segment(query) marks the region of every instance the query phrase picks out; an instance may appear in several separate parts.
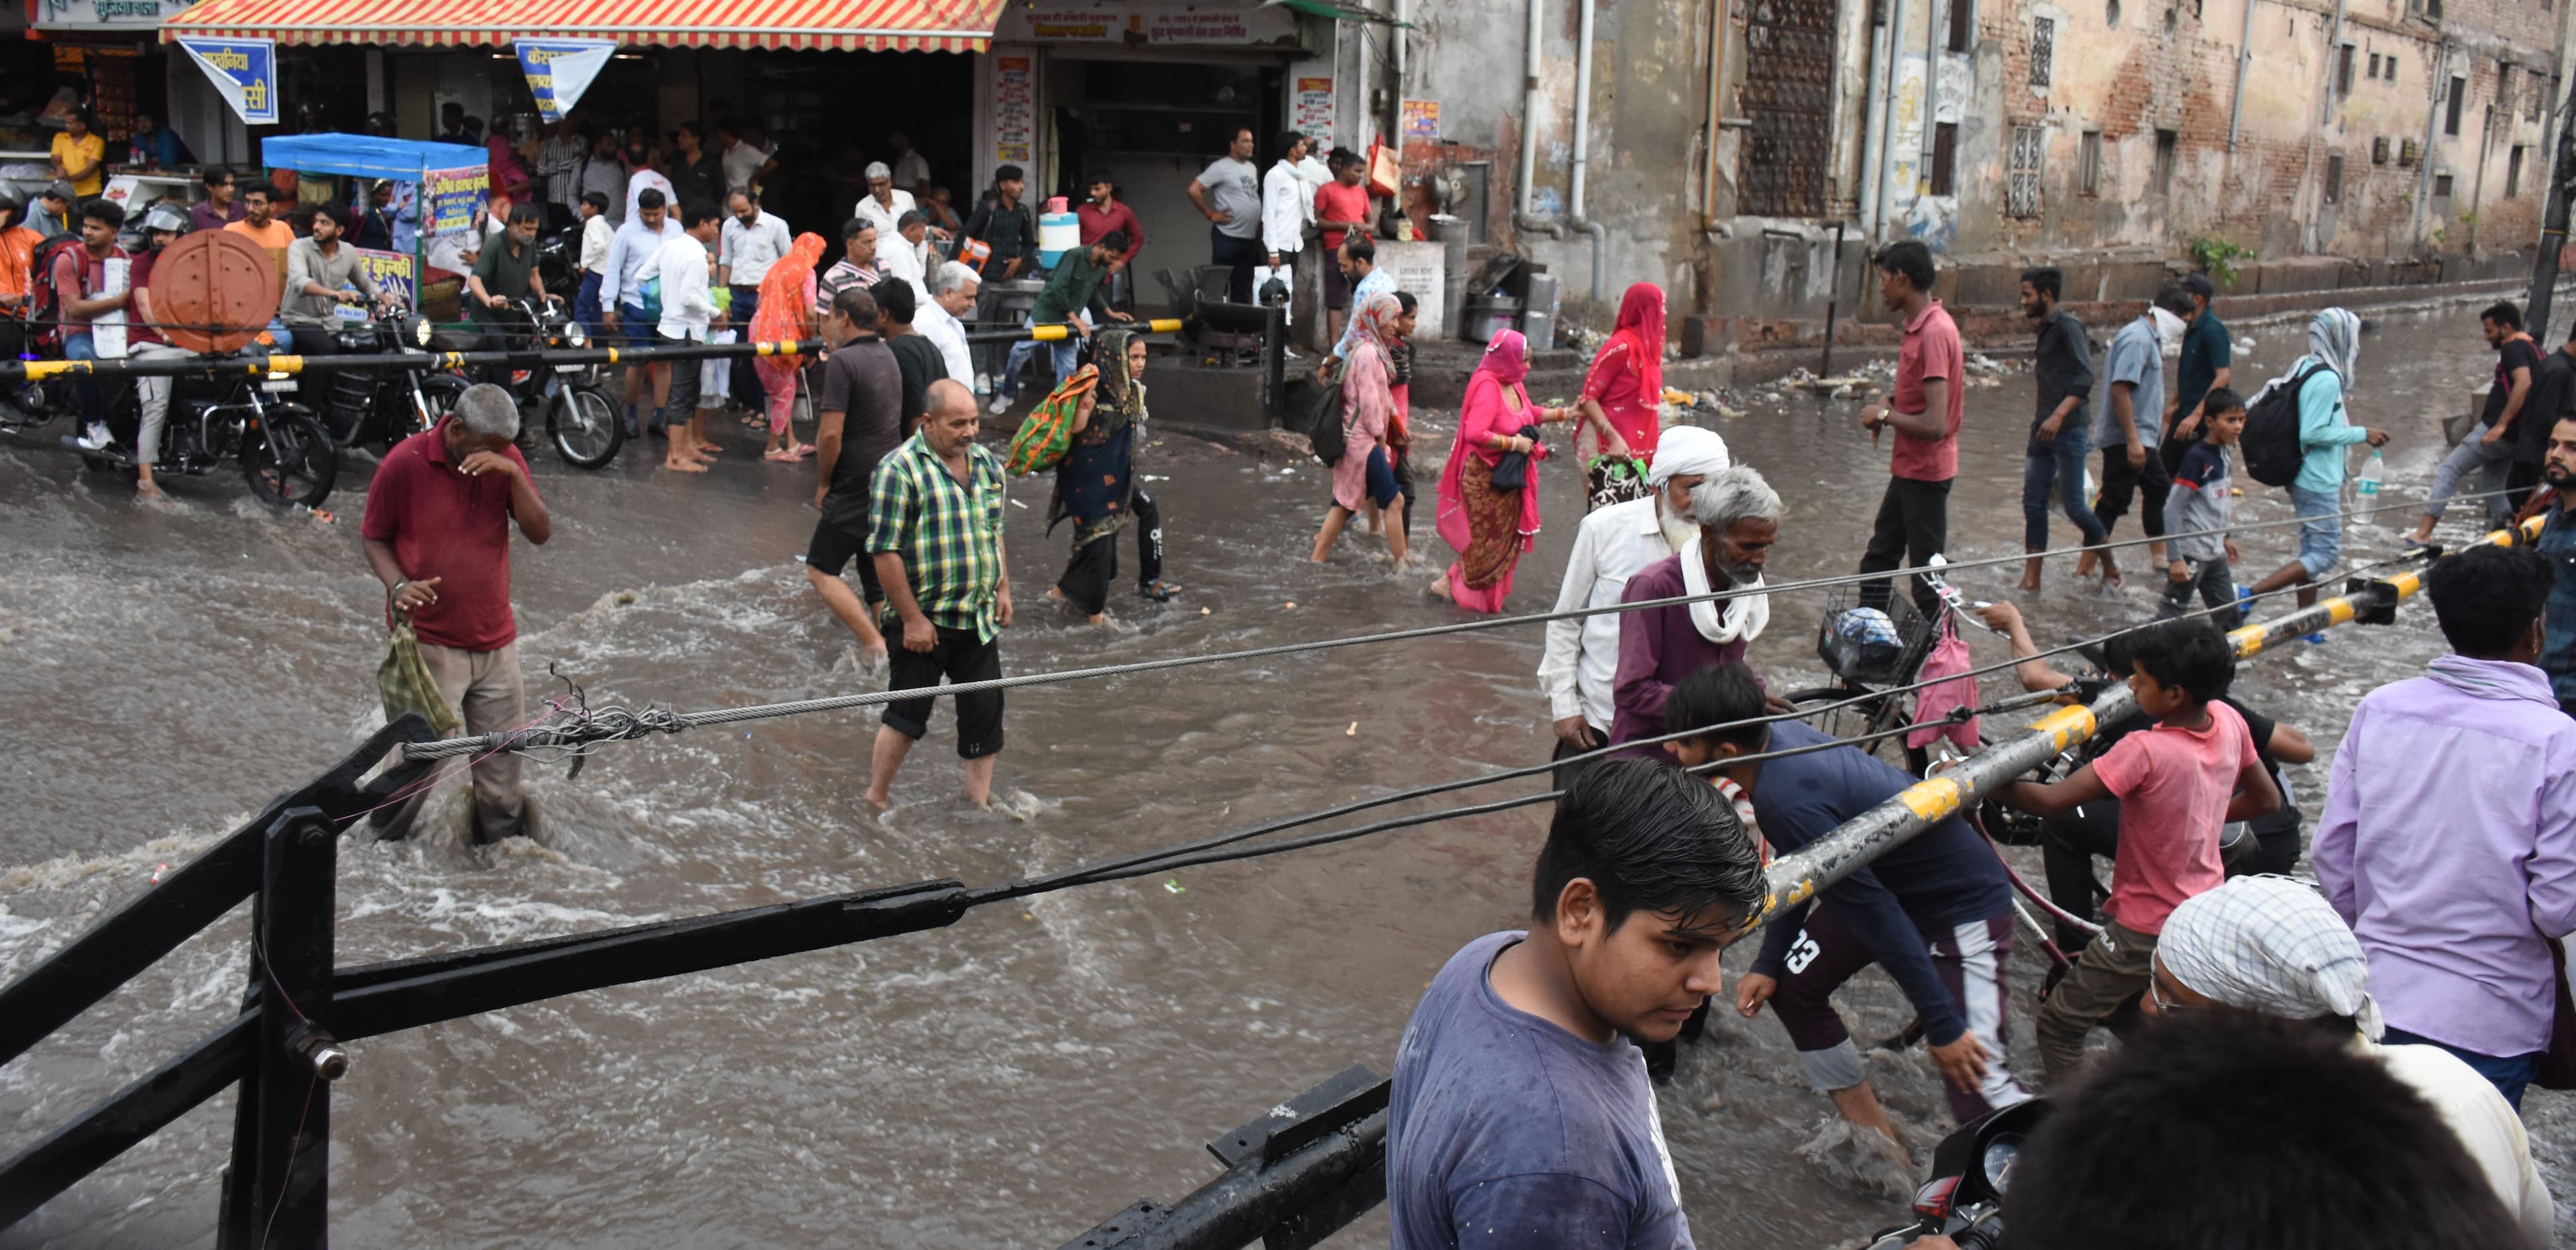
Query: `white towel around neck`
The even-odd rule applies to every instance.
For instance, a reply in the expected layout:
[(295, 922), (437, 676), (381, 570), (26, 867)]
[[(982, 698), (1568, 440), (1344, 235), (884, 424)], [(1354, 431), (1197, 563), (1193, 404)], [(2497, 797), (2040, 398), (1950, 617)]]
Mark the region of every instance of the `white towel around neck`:
[[(1758, 637), (1767, 625), (1769, 615), (1768, 594), (1753, 593), (1722, 600), (1702, 599), (1689, 605), (1693, 625), (1706, 640), (1721, 645), (1739, 641), (1748, 643)], [(1694, 534), (1679, 553), (1686, 594), (1695, 597), (1709, 594), (1713, 591), (1701, 552), (1702, 539)], [(1765, 585), (1758, 574), (1745, 589), (1758, 590)]]

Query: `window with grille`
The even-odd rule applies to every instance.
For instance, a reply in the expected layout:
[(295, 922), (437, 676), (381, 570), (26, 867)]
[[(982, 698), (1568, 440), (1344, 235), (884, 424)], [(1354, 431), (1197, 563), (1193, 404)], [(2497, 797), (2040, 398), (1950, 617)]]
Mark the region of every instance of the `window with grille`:
[(2346, 159), (2339, 153), (2328, 157), (2326, 168), (2324, 188), (2324, 203), (2331, 205), (2341, 203)]
[(2390, 156), (2389, 143), (2387, 136), (2375, 136), (2372, 141), (2371, 158), (2374, 165), (2387, 165)]
[(2080, 194), (2087, 196), (2099, 195), (2102, 143), (2099, 131), (2086, 131), (2080, 137), (2078, 181)]
[(2374, 80), (2379, 78), (2382, 59), (2380, 54), (2373, 53), (2369, 55), (2365, 77)]
[(2412, 168), (2420, 158), (2420, 145), (2416, 139), (2406, 138), (2401, 142), (2397, 164), (2401, 167)]
[(2052, 84), (2055, 23), (2051, 18), (2039, 17), (2034, 19), (2031, 40), (2029, 86), (2047, 88)]
[(2515, 145), (2510, 149), (2505, 194), (2508, 199), (2520, 195), (2520, 186), (2525, 160), (2526, 149), (2524, 145)]
[(2336, 72), (2336, 94), (2343, 96), (2350, 96), (2352, 89), (2355, 63), (2357, 52), (2355, 45), (2345, 44), (2339, 50)]
[(2045, 144), (2043, 127), (2026, 125), (2013, 127), (2009, 157), (2006, 196), (2006, 214), (2016, 217), (2036, 217), (2040, 214), (2042, 160)]
[(2451, 197), (2453, 193), (2453, 176), (2448, 174), (2436, 175), (2433, 184), (2433, 197), (2439, 199), (2446, 199)]
[(1930, 179), (1930, 193), (1937, 196), (1955, 195), (1955, 153), (1957, 126), (1953, 123), (1935, 123)]

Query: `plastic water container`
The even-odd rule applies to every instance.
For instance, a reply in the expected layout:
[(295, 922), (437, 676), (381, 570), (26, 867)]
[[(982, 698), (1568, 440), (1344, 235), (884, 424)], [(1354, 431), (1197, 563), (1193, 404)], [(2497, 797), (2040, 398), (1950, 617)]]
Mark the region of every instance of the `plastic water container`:
[[(2374, 447), (2369, 459), (2355, 479), (2355, 506), (2360, 509), (2369, 509), (2377, 504), (2384, 478), (2384, 459), (2381, 451)], [(2359, 520), (2364, 524), (2370, 523), (2377, 518), (2366, 515)]]
[(1054, 268), (1063, 255), (1079, 246), (1080, 225), (1077, 215), (1068, 209), (1065, 197), (1052, 197), (1047, 202), (1047, 211), (1039, 216), (1039, 250), (1041, 264), (1049, 269)]

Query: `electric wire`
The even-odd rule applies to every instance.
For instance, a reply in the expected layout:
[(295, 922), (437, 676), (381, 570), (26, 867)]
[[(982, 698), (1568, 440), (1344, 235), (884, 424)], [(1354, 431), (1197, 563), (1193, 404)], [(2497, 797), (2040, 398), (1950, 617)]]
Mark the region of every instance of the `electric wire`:
[[(1636, 602), (1483, 619), (1214, 653), (1177, 656), (944, 685), (930, 691), (938, 697), (1112, 677), (1212, 664), (1257, 660), (1378, 643), (1399, 642), (1737, 598), (1898, 581), (1937, 571), (1923, 568), (1836, 575), (1775, 584), (1758, 584)], [(891, 690), (683, 713), (667, 708), (581, 707), (567, 723), (542, 727), (517, 736), (508, 748), (530, 756), (547, 747), (574, 754), (585, 753), (594, 745), (695, 728), (875, 706), (924, 696), (921, 689)], [(1938, 574), (2005, 565), (2030, 559), (2107, 551), (2192, 538), (2308, 524), (2326, 517), (2293, 518), (1946, 563)], [(407, 746), (407, 758), (428, 758), (484, 752), (499, 746), (504, 735), (486, 733)], [(2331, 514), (2336, 520), (2422, 506), (2413, 502), (2393, 502)], [(2452, 495), (2454, 501), (2480, 499), (2509, 492)]]

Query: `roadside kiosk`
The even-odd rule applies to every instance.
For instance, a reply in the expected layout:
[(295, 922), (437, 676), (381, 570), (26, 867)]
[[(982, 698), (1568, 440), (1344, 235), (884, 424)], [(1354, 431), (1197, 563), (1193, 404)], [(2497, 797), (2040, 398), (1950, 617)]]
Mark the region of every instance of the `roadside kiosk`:
[(472, 146), (338, 133), (273, 136), (261, 141), (261, 163), (266, 168), (394, 181), (394, 250), (355, 249), (379, 288), (399, 294), (405, 308), (441, 320), (454, 320), (461, 314), (456, 300), (462, 273), (431, 283), (428, 259), (437, 239), (472, 233), (488, 197), (488, 152)]

